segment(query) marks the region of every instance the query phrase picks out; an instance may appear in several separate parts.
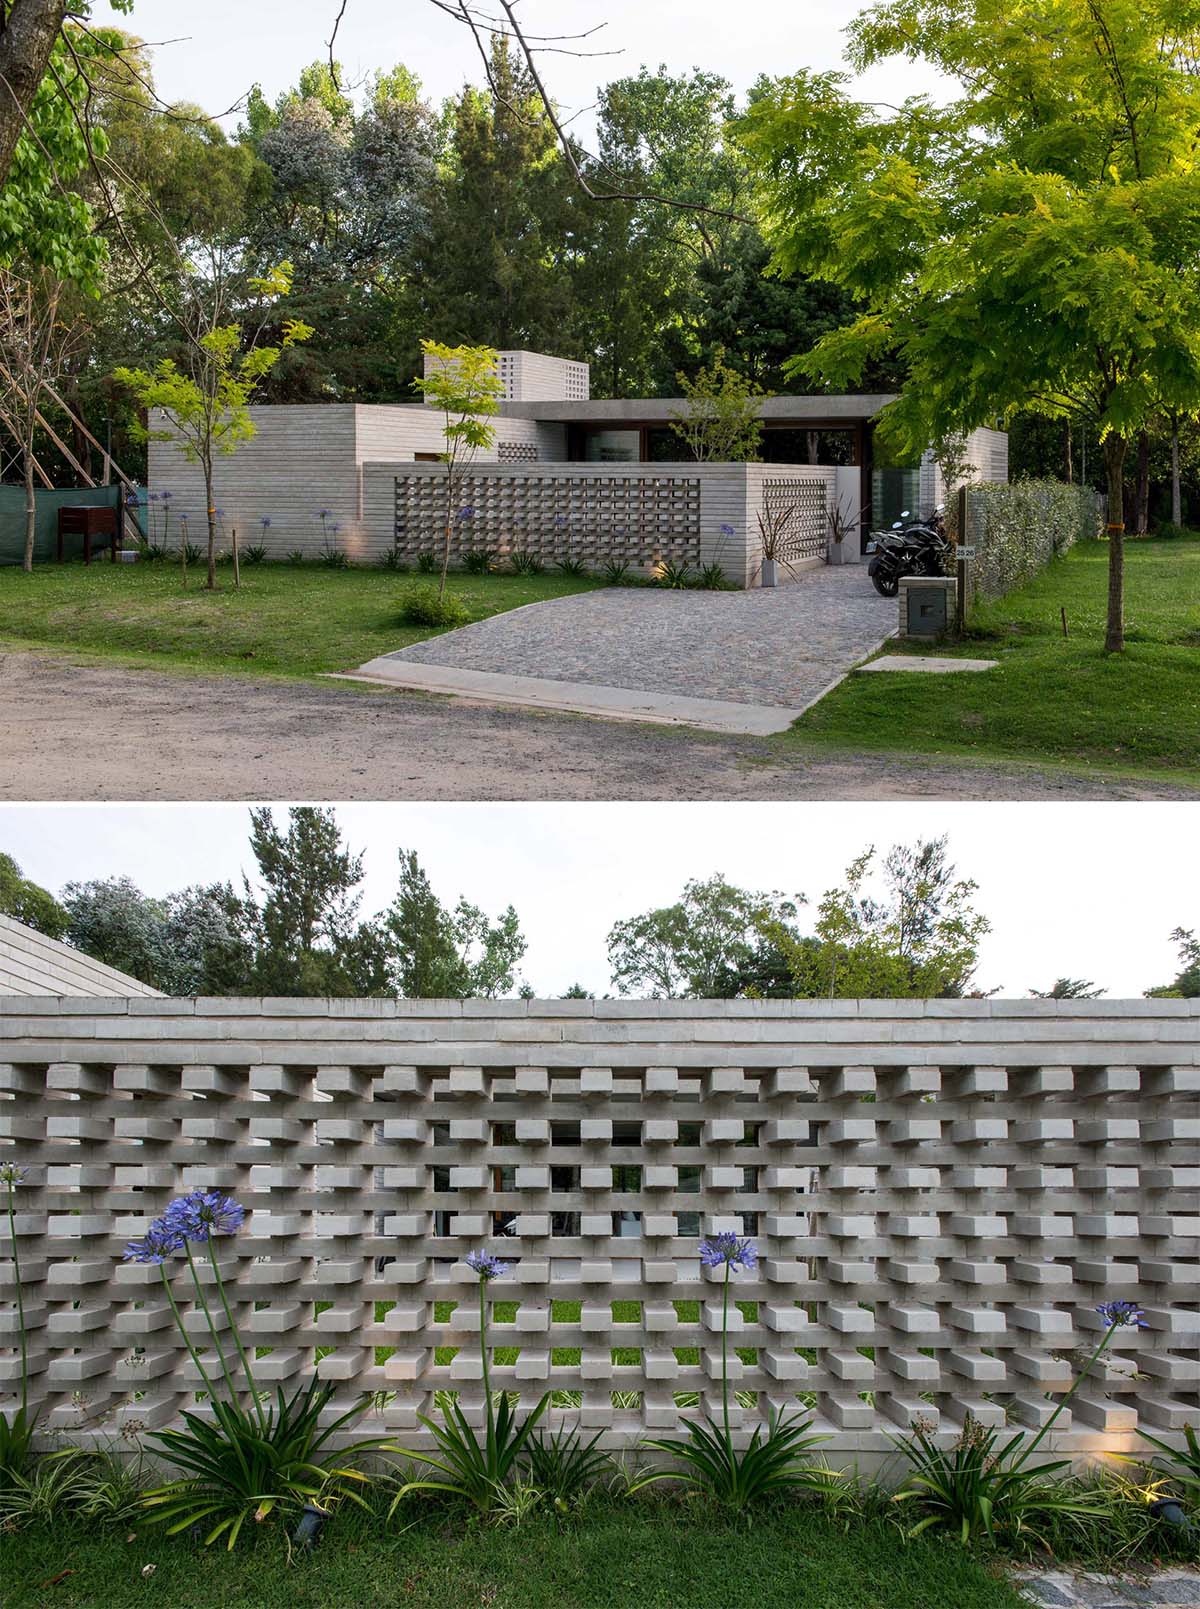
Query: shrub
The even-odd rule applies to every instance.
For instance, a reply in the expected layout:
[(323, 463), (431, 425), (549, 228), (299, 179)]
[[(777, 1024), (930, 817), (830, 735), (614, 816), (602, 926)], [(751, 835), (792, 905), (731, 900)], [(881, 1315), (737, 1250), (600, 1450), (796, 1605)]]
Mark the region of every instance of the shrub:
[(470, 574), (481, 575), (489, 573), (498, 556), (493, 550), (481, 549), (473, 549), (464, 554), (463, 565), (465, 571)]
[(569, 558), (558, 561), (556, 568), (564, 577), (575, 578), (584, 578), (587, 574), (587, 570), (582, 560)]
[(1171, 540), (1186, 539), (1193, 535), (1187, 528), (1170, 521), (1162, 521), (1153, 533), (1156, 539)]
[(697, 584), (701, 590), (726, 590), (729, 585), (728, 581), (720, 564), (715, 562), (701, 566)]
[(1120, 1327), (1146, 1327), (1143, 1314), (1133, 1301), (1118, 1300), (1101, 1304), (1097, 1309), (1105, 1324), (1102, 1338), (1059, 1403), (1026, 1446), (1026, 1430), (1018, 1430), (1001, 1443), (1001, 1430), (982, 1426), (967, 1413), (960, 1435), (949, 1448), (938, 1447), (932, 1440), (932, 1426), (915, 1421), (910, 1439), (896, 1443), (912, 1468), (893, 1502), (915, 1502), (925, 1515), (909, 1532), (910, 1537), (943, 1523), (958, 1534), (963, 1544), (980, 1535), (1026, 1551), (1031, 1542), (1046, 1547), (1045, 1527), (1052, 1522), (1083, 1527), (1106, 1513), (1101, 1497), (1066, 1480), (1049, 1478), (1070, 1465), (1069, 1457), (1032, 1467), (1027, 1463), (1100, 1358)]
[(602, 575), (606, 584), (610, 586), (626, 585), (630, 578), (630, 567), (627, 561), (609, 560), (603, 567)]
[(294, 567), (300, 567), (305, 561), (305, 556), (303, 551), (299, 549), (294, 549), (288, 551), (285, 557), (287, 563)]
[(514, 574), (528, 576), (537, 575), (543, 573), (545, 568), (544, 562), (534, 553), (524, 550), (515, 550), (510, 554), (509, 563)]
[(383, 554), (379, 562), (384, 568), (396, 573), (407, 573), (410, 567), (399, 548), (394, 545)]
[(578, 1428), (569, 1431), (564, 1427), (550, 1436), (542, 1435), (529, 1441), (526, 1450), (529, 1477), (533, 1485), (549, 1499), (560, 1514), (580, 1503), (610, 1465), (608, 1455), (597, 1447), (602, 1434), (599, 1430), (586, 1442), (582, 1441)]
[(419, 573), (426, 574), (435, 574), (438, 567), (436, 555), (430, 550), (417, 555), (416, 566)]
[(411, 586), (402, 596), (400, 602), (401, 621), (408, 624), (437, 627), (456, 627), (467, 623), (473, 618), (466, 602), (459, 596), (450, 592), (440, 595), (434, 585)]
[(323, 567), (340, 570), (349, 568), (349, 559), (347, 554), (334, 546), (325, 546), (320, 554), (319, 561)]
[[(330, 1463), (329, 1442), (371, 1406), (367, 1395), (323, 1426), (320, 1421), (336, 1389), (334, 1383), (311, 1378), (288, 1397), (279, 1385), (274, 1405), (258, 1389), (248, 1351), (233, 1316), (215, 1247), (218, 1237), (234, 1235), (244, 1222), (244, 1208), (221, 1192), (196, 1190), (173, 1201), (142, 1238), (125, 1247), (125, 1261), (156, 1265), (178, 1329), (207, 1392), (211, 1418), (183, 1411), (183, 1427), (154, 1432), (150, 1437), (164, 1457), (184, 1474), (145, 1495), (152, 1520), (167, 1525), (169, 1535), (200, 1526), (205, 1546), (222, 1537), (232, 1550), (247, 1520), (259, 1525), (277, 1508), (297, 1515), (307, 1505), (357, 1499), (351, 1484), (367, 1480), (353, 1465), (367, 1452), (389, 1445), (383, 1437), (360, 1441), (338, 1451), (336, 1465)], [(198, 1306), (212, 1341), (216, 1364), (206, 1369), (182, 1315), (167, 1270), (168, 1259), (185, 1254)], [(191, 1246), (205, 1247), (227, 1328), (218, 1332)], [(232, 1370), (239, 1361), (243, 1378), (238, 1387)]]
[(517, 1483), (518, 1499), (505, 1498), (504, 1489), (518, 1470), (520, 1457), (537, 1423), (550, 1403), (550, 1393), (545, 1393), (524, 1420), (519, 1420), (507, 1395), (501, 1394), (497, 1406), (490, 1385), (487, 1325), (487, 1289), (491, 1280), (505, 1276), (510, 1267), (483, 1250), (470, 1253), (465, 1260), (478, 1277), (482, 1378), (486, 1416), (486, 1434), (482, 1444), (456, 1401), (443, 1401), (441, 1425), (420, 1414), (419, 1421), (433, 1434), (439, 1447), (437, 1456), (413, 1450), (406, 1456), (437, 1471), (444, 1478), (408, 1480), (400, 1487), (389, 1511), (389, 1518), (410, 1491), (427, 1490), (464, 1497), (484, 1514), (490, 1514), (500, 1501), (507, 1516), (524, 1514), (531, 1505), (521, 1495), (537, 1490)]
[(257, 543), (242, 549), (240, 555), (241, 561), (248, 565), (255, 566), (264, 562), (267, 557), (267, 550), (265, 544)]
[(147, 540), (138, 544), (138, 549), (142, 560), (146, 562), (156, 562), (161, 561), (167, 557), (167, 550), (162, 546), (152, 541)]
[(809, 1482), (804, 1455), (821, 1438), (810, 1434), (812, 1418), (770, 1413), (766, 1427), (756, 1424), (747, 1447), (737, 1450), (731, 1432), (728, 1357), (728, 1320), (730, 1277), (735, 1270), (754, 1268), (758, 1255), (752, 1242), (726, 1230), (701, 1243), (700, 1257), (703, 1267), (722, 1270), (722, 1420), (719, 1425), (710, 1417), (685, 1423), (687, 1439), (652, 1439), (645, 1446), (670, 1455), (682, 1468), (655, 1471), (634, 1484), (632, 1492), (664, 1480), (685, 1480), (735, 1512), (805, 1486)]
[(686, 564), (678, 564), (670, 560), (661, 560), (655, 568), (654, 577), (657, 585), (670, 590), (682, 590), (690, 586), (691, 568)]

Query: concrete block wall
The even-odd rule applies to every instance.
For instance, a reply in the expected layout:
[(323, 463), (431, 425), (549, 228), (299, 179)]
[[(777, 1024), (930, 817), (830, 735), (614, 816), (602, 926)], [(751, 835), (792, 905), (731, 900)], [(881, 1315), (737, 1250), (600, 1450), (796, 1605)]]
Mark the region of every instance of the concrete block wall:
[[(529, 1407), (546, 1389), (558, 1393), (549, 1423), (581, 1421), (616, 1446), (673, 1430), (693, 1404), (719, 1407), (720, 1288), (695, 1255), (700, 1234), (732, 1228), (757, 1240), (761, 1264), (736, 1280), (737, 1418), (743, 1436), (774, 1407), (812, 1410), (831, 1462), (872, 1467), (918, 1413), (951, 1438), (968, 1411), (986, 1423), (1042, 1424), (1101, 1331), (1097, 1302), (1129, 1297), (1145, 1308), (1149, 1329), (1119, 1331), (1104, 1366), (1078, 1393), (1047, 1444), (1079, 1458), (1138, 1449), (1137, 1429), (1171, 1435), (1200, 1417), (1200, 1001), (694, 1001), (0, 1000), (0, 1153), (31, 1168), (17, 1203), (35, 1402), (48, 1430), (102, 1441), (132, 1421), (162, 1427), (193, 1402), (199, 1380), (175, 1331), (156, 1268), (121, 1263), (121, 1247), (184, 1188), (220, 1187), (248, 1207), (248, 1225), (219, 1248), (245, 1335), (260, 1348), (263, 1382), (296, 1384), (313, 1370), (338, 1382), (341, 1407), (365, 1390), (387, 1392), (375, 1424), (414, 1443), (440, 1389), (453, 1390), (474, 1422), (482, 1422), (475, 1281), (460, 1259), (485, 1244), (514, 1265), (492, 1296), (517, 1304), (514, 1322), (492, 1325), (493, 1344), (516, 1350), (492, 1377)], [(0, 1262), (0, 1405), (11, 1406), (18, 1376), (11, 1263)]]
[[(461, 502), (476, 513), (455, 532), (455, 559), (472, 545), (503, 556), (515, 549), (534, 551), (548, 564), (572, 556), (597, 570), (611, 557), (647, 574), (663, 559), (692, 567), (718, 562), (729, 580), (742, 587), (757, 584), (762, 556), (757, 517), (769, 482), (815, 483), (823, 488), (827, 504), (837, 494), (838, 470), (826, 467), (693, 463), (617, 464), (539, 462), (525, 467), (476, 461), (461, 484)], [(397, 462), (365, 464), (363, 475), (363, 510), (369, 552), (381, 554), (396, 536), (411, 556), (436, 548), (442, 536), (442, 466)]]
[[(1008, 432), (981, 426), (966, 437), (964, 456), (975, 472), (969, 484), (974, 485), (1008, 482)], [(944, 478), (931, 452), (927, 451), (921, 458), (919, 508), (913, 513), (927, 514), (939, 505), (949, 502)]]

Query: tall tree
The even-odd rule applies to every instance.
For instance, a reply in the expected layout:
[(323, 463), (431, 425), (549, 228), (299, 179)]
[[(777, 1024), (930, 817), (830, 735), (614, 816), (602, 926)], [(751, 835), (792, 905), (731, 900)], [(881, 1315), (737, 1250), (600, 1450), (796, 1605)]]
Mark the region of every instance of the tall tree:
[(527, 71), (498, 35), (492, 42), (490, 68), (494, 88), (486, 93), (468, 87), (456, 103), (446, 174), (416, 256), (424, 327), (440, 342), (450, 345), (486, 345), (498, 348), (529, 348), (568, 356), (574, 309), (570, 277), (564, 270), (570, 256), (570, 187), (553, 132)]
[(426, 227), (437, 186), (442, 132), (413, 75), (401, 66), (373, 76), (361, 112), (338, 90), (326, 64), (315, 64), (301, 74), (299, 86), (268, 107), (259, 94), (252, 97), (242, 142), (259, 157), (273, 181), (253, 227), (251, 247), (261, 266), (286, 259), (294, 265), (293, 285), (279, 312), (311, 324), (319, 333), (302, 351), (293, 352), (272, 376), (264, 394), (271, 400), (388, 399), (403, 395), (416, 364), (416, 320), (412, 280), (416, 239)]
[(451, 913), (436, 895), (414, 852), (400, 851), (400, 889), (381, 924), (386, 933), (391, 987), (400, 997), (423, 998), (495, 997), (513, 991), (515, 970), (526, 948), (516, 912), (511, 905), (493, 921), (478, 907), (461, 898)]
[(74, 335), (61, 310), (63, 287), (49, 271), (30, 268), (23, 273), (0, 266), (0, 426), (17, 447), (21, 458), (25, 503), (25, 529), (22, 562), (24, 571), (32, 572), (36, 537), (37, 487), (35, 444), (44, 412), (51, 412), (51, 396), (66, 367)]
[(799, 72), (764, 91), (751, 107), (740, 138), (761, 174), (763, 219), (781, 271), (815, 273), (843, 287), (866, 304), (857, 320), (798, 357), (796, 371), (841, 387), (857, 383), (872, 358), (899, 349), (910, 377), (880, 425), (892, 444), (908, 451), (1025, 408), (1062, 418), (1086, 411), (1102, 438), (1108, 491), (1110, 574), (1105, 648), (1123, 649), (1123, 475), (1129, 443), (1163, 407), (1194, 411), (1200, 401), (1200, 177), (1192, 158), (1200, 111), (1200, 77), (1194, 71), (1200, 28), (1173, 0), (1035, 0), (1014, 9), (983, 0), (881, 0), (851, 26), (851, 61), (862, 70), (896, 53), (926, 61), (959, 84), (961, 95), (941, 106), (917, 97), (886, 116), (849, 98), (843, 74)]

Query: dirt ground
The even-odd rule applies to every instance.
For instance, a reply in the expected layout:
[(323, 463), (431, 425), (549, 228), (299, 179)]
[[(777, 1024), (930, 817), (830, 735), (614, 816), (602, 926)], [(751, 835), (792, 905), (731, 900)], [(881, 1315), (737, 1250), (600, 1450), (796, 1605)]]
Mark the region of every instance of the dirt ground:
[(0, 651), (0, 798), (11, 801), (84, 800), (342, 800), (975, 799), (1196, 799), (1195, 790), (1119, 779), (1077, 779), (1057, 772), (903, 760), (891, 756), (783, 755), (766, 740), (702, 736), (682, 730), (494, 708), (405, 693), (224, 676), (188, 676), (16, 649)]

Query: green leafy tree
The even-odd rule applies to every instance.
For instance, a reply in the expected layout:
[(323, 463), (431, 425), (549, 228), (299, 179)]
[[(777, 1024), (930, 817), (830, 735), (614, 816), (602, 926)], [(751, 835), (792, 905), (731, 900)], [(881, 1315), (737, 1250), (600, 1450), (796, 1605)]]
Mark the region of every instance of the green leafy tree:
[(574, 261), (572, 222), (578, 210), (554, 134), (530, 75), (499, 34), (491, 41), (488, 90), (466, 88), (450, 111), (449, 143), (440, 184), (431, 198), (430, 216), (417, 244), (413, 264), (413, 290), (421, 310), (422, 325), (447, 343), (540, 350), (567, 355), (575, 314), (570, 271)]
[(513, 992), (515, 970), (527, 947), (516, 912), (511, 905), (493, 922), (478, 907), (461, 898), (452, 912), (441, 903), (413, 851), (400, 851), (400, 888), (381, 924), (386, 934), (391, 991), (403, 998), (444, 998), (495, 997)]
[(688, 881), (679, 900), (670, 906), (656, 908), (615, 924), (608, 936), (608, 955), (613, 984), (619, 994), (653, 998), (729, 998), (742, 992), (748, 976), (763, 973), (764, 933), (780, 931), (795, 936), (794, 923), (799, 901), (776, 894), (754, 893), (737, 888), (718, 873), (708, 878)]
[(443, 143), (442, 131), (415, 78), (402, 66), (373, 75), (360, 108), (335, 88), (327, 62), (304, 70), (298, 87), (279, 97), (273, 109), (254, 97), (241, 139), (269, 175), (270, 185), (249, 231), (249, 251), (258, 263), (289, 261), (295, 266), (292, 287), (278, 311), (315, 327), (314, 339), (290, 352), (267, 379), (263, 395), (271, 401), (394, 400), (407, 388), (416, 367), (419, 288), (415, 280), (416, 252), (427, 230), (441, 183), (437, 166)]
[(152, 987), (159, 987), (167, 912), (166, 901), (146, 896), (128, 876), (67, 883), (62, 891), (62, 902), (70, 918), (66, 938), (71, 945), (111, 967), (135, 977)]
[[(111, 57), (117, 36), (107, 29), (81, 29), (73, 19), (85, 19), (90, 8), (57, 0), (0, 0), (0, 225), (0, 265), (21, 257), (95, 293), (104, 253), (103, 243), (93, 234), (91, 211), (74, 183), (92, 158), (102, 158), (106, 146), (103, 130), (86, 131), (91, 71)], [(112, 0), (114, 10), (129, 11), (133, 0)]]
[(955, 998), (967, 992), (977, 964), (979, 944), (991, 925), (971, 904), (978, 885), (957, 877), (944, 838), (893, 847), (883, 863), (883, 898), (872, 895), (868, 880), (875, 861), (874, 849), (868, 849), (848, 866), (845, 885), (827, 891), (816, 906), (817, 920), (812, 936), (798, 939), (782, 924), (767, 921), (764, 930), (782, 952), (792, 975), (793, 993), (799, 998)]
[(757, 384), (728, 366), (719, 350), (710, 367), (701, 367), (693, 379), (681, 371), (676, 378), (686, 404), (683, 411), (672, 416), (670, 428), (687, 449), (688, 456), (698, 461), (741, 462), (754, 461), (758, 458), (762, 429), (757, 400), (762, 394)]
[(458, 518), (465, 517), (459, 498), (460, 479), (479, 449), (492, 445), (496, 429), (489, 419), (498, 413), (503, 386), (498, 373), (499, 352), (489, 347), (450, 346), (423, 339), (420, 349), (433, 362), (428, 372), (413, 383), (428, 403), (442, 412), (445, 449), (441, 456), (446, 467), (444, 506), (444, 538), (438, 597), (444, 596), (450, 556), (453, 526)]
[(25, 526), (22, 566), (26, 572), (32, 572), (36, 535), (37, 499), (35, 445), (43, 412), (51, 410), (51, 394), (67, 364), (73, 341), (73, 329), (61, 309), (64, 287), (48, 270), (31, 268), (24, 274), (0, 266), (0, 423), (20, 454), (25, 498)]
[(916, 97), (888, 114), (851, 100), (842, 74), (800, 72), (765, 89), (750, 107), (739, 137), (758, 170), (762, 218), (780, 271), (817, 273), (862, 302), (859, 317), (797, 358), (796, 372), (840, 388), (857, 384), (871, 360), (898, 351), (908, 372), (901, 396), (881, 417), (881, 430), (892, 447), (913, 455), (927, 443), (1027, 409), (1060, 418), (1085, 413), (1101, 436), (1107, 481), (1110, 573), (1105, 648), (1123, 649), (1123, 473), (1129, 444), (1160, 409), (1194, 412), (1200, 400), (1200, 175), (1192, 158), (1200, 110), (1196, 23), (1171, 0), (1035, 0), (1014, 10), (977, 0), (880, 0), (851, 27), (851, 62), (861, 70), (897, 53), (929, 64), (960, 85), (961, 94), (941, 105)]
[(1170, 936), (1179, 948), (1179, 971), (1172, 983), (1146, 991), (1147, 998), (1200, 998), (1200, 939), (1193, 930), (1178, 928)]
[(186, 315), (190, 336), (183, 370), (172, 357), (162, 358), (153, 371), (123, 366), (115, 369), (113, 379), (132, 390), (145, 410), (161, 410), (171, 428), (147, 428), (147, 438), (177, 442), (188, 461), (199, 463), (204, 477), (207, 527), (207, 588), (215, 590), (217, 521), (213, 480), (216, 456), (232, 454), (256, 433), (248, 406), (283, 351), (309, 338), (313, 331), (299, 320), (285, 318), (277, 345), (262, 342), (267, 307), (291, 288), (291, 264), (281, 263), (262, 276), (249, 276), (248, 290), (259, 298), (263, 310), (257, 331), (247, 339), (239, 322), (223, 322), (233, 290), (215, 273), (207, 294), (196, 294)]
[(62, 940), (67, 936), (70, 924), (70, 914), (49, 891), (23, 876), (20, 867), (10, 855), (0, 851), (0, 912), (53, 939)]

